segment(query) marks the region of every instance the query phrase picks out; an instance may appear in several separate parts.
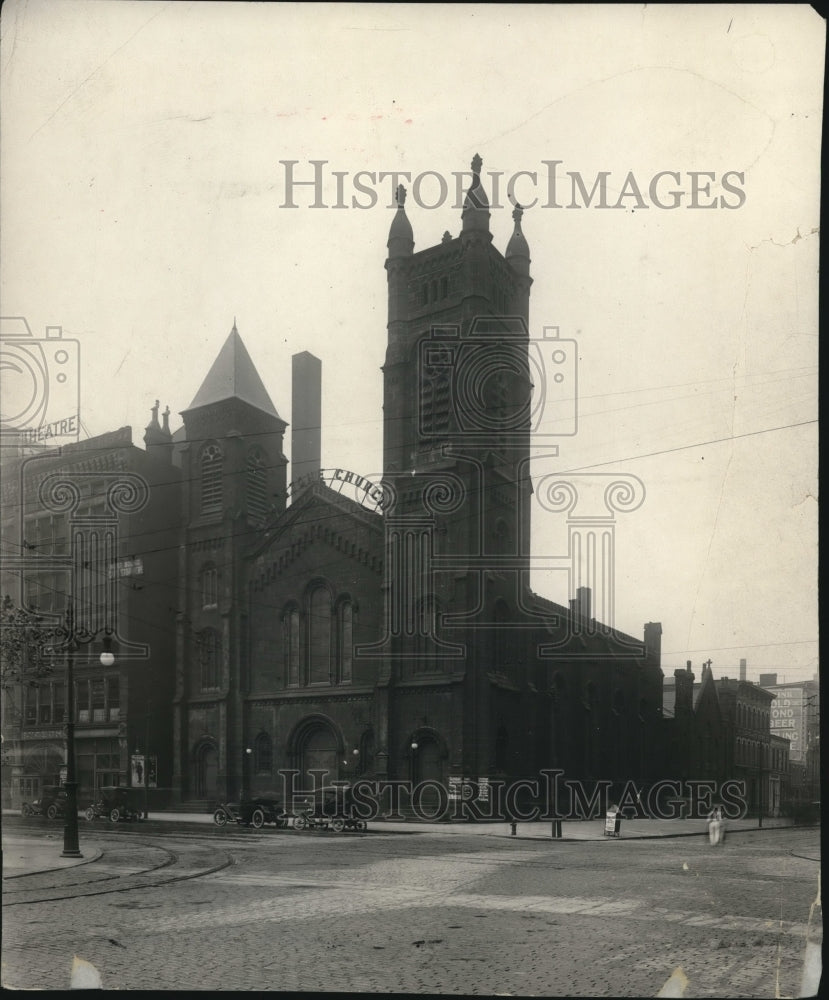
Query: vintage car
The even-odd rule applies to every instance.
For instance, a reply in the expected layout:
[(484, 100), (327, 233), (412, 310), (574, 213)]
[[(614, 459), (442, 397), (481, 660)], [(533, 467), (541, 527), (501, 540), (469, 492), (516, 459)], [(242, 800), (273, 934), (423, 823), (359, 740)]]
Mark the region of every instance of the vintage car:
[(229, 823), (251, 826), (258, 830), (267, 823), (283, 828), (288, 826), (288, 819), (280, 799), (275, 796), (261, 796), (244, 800), (240, 803), (223, 803), (218, 805), (213, 814), (214, 823), (218, 826), (224, 826)]
[(43, 787), (41, 796), (30, 803), (23, 802), (21, 812), (23, 816), (45, 816), (51, 819), (61, 817), (65, 814), (66, 800), (66, 793), (64, 787), (47, 785)]
[(143, 795), (143, 790), (126, 786), (102, 786), (99, 790), (99, 799), (88, 807), (85, 814), (87, 820), (92, 821), (98, 818), (107, 818), (112, 822), (141, 820), (144, 812)]
[(295, 830), (316, 829), (331, 830), (336, 833), (351, 829), (360, 832), (367, 830), (367, 821), (355, 814), (351, 786), (346, 784), (323, 787), (307, 794), (296, 793), (294, 797), (294, 811), (293, 826)]

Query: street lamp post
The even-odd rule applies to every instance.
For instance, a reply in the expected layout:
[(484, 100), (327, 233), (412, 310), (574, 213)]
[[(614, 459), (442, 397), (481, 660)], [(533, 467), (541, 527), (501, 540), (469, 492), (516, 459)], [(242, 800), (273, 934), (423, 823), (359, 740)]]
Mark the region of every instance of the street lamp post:
[(66, 701), (66, 777), (65, 786), (67, 795), (64, 832), (64, 846), (61, 857), (82, 857), (79, 847), (78, 832), (77, 787), (75, 768), (74, 724), (75, 712), (74, 679), (74, 616), (70, 605), (66, 615), (68, 637), (66, 671), (66, 684), (67, 688)]
[[(66, 714), (65, 718), (66, 732), (66, 800), (64, 834), (64, 845), (61, 857), (74, 858), (83, 858), (79, 846), (77, 796), (77, 785), (75, 763), (75, 718), (74, 659), (77, 642), (73, 609), (70, 603), (66, 613), (66, 625), (64, 630), (67, 642), (66, 649)], [(107, 634), (104, 638), (104, 650), (100, 655), (100, 664), (105, 667), (111, 667), (115, 660), (110, 648), (110, 639)], [(90, 632), (86, 637), (89, 642), (96, 636), (98, 632)]]
[(242, 761), (242, 778), (240, 796), (240, 806), (249, 796), (249, 765), (250, 759), (253, 753), (253, 749), (245, 746)]

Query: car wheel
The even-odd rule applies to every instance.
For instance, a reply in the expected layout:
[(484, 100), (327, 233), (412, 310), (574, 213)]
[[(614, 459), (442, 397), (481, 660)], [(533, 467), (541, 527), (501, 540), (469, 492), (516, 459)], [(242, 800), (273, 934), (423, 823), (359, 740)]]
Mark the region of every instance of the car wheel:
[(47, 814), (48, 819), (53, 820), (57, 818), (58, 812), (56, 804), (51, 804), (47, 809)]
[(218, 809), (213, 813), (213, 818), (215, 825), (222, 827), (227, 824), (227, 815), (224, 809)]
[(294, 829), (302, 831), (306, 829), (308, 825), (308, 822), (305, 816), (300, 815), (300, 816), (295, 817), (293, 825)]
[(118, 808), (113, 808), (109, 814), (109, 818), (112, 823), (117, 823), (121, 817), (121, 814)]
[(94, 808), (90, 805), (85, 812), (85, 816), (86, 820), (92, 822), (95, 818), (95, 812)]
[(263, 811), (261, 808), (257, 808), (252, 812), (250, 821), (252, 826), (256, 829), (260, 829), (265, 823), (265, 816)]
[(364, 819), (360, 819), (355, 822), (355, 829), (359, 832), (363, 832), (367, 830), (367, 823)]

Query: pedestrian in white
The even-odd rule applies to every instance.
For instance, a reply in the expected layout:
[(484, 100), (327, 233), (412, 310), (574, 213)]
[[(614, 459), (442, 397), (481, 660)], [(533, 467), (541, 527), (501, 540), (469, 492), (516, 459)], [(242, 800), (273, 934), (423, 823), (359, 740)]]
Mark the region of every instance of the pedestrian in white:
[(722, 842), (724, 838), (724, 822), (721, 807), (714, 807), (710, 812), (708, 816), (708, 826), (709, 840), (712, 845), (716, 845)]

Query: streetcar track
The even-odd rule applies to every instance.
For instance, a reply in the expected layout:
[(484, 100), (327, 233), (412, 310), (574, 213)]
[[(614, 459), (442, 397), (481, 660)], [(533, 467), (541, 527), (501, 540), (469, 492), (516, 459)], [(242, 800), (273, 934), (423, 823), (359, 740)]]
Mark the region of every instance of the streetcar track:
[[(91, 877), (83, 881), (69, 882), (59, 885), (51, 885), (36, 887), (25, 887), (10, 889), (3, 889), (3, 895), (10, 895), (18, 893), (45, 891), (52, 889), (65, 888), (103, 882), (128, 877), (137, 877), (153, 871), (159, 870), (174, 864), (179, 860), (177, 855), (168, 849), (160, 846), (144, 844), (143, 846), (162, 852), (167, 855), (160, 863), (125, 875), (117, 873)], [(73, 871), (74, 867), (69, 869), (55, 869), (48, 872), (37, 871), (21, 873), (5, 877), (9, 879), (34, 878), (47, 874), (52, 875), (60, 871)], [(91, 859), (90, 863), (97, 863), (106, 859), (107, 855), (106, 851), (102, 851), (101, 855), (95, 859)]]
[[(57, 890), (60, 894), (52, 896), (37, 896), (39, 898), (4, 901), (4, 907), (27, 905), (84, 898), (109, 894), (132, 892), (138, 890), (158, 888), (176, 883), (204, 877), (217, 873), (233, 865), (236, 861), (231, 854), (225, 853), (224, 860), (203, 870), (177, 875), (155, 881), (101, 888), (91, 887), (89, 891), (72, 893), (60, 892), (62, 888), (72, 888), (83, 883), (61, 886), (48, 886), (41, 889), (34, 888), (18, 890), (14, 892), (28, 892), (33, 894)], [(166, 852), (169, 856), (163, 864), (146, 869), (140, 872), (135, 872), (119, 877), (125, 880), (134, 880), (141, 877), (147, 872), (157, 871), (179, 861), (178, 856), (164, 848), (155, 848)], [(101, 879), (94, 884), (99, 885)]]

